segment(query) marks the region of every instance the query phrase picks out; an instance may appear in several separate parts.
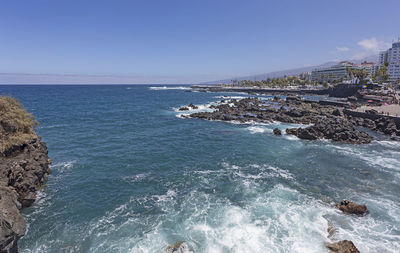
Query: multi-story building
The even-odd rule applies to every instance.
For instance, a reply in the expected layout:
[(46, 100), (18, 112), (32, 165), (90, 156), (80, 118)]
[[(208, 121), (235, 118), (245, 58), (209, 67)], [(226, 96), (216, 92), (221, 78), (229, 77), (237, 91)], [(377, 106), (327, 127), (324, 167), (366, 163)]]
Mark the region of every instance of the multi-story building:
[(384, 51), (379, 53), (379, 65), (384, 65), (386, 61), (387, 63), (388, 61), (388, 50)]
[(363, 69), (367, 71), (368, 71), (369, 75), (369, 77), (373, 77), (371, 76), (375, 75), (377, 69), (375, 68), (377, 64), (373, 62), (369, 62), (365, 61), (360, 64), (356, 66), (359, 67), (357, 68)]
[(389, 49), (380, 53), (379, 60), (379, 62), (380, 66), (386, 63), (387, 62), (388, 64), (389, 80), (394, 82), (395, 81), (399, 81), (400, 79), (400, 39), (399, 41), (392, 44), (392, 48)]
[(329, 82), (336, 81), (342, 81), (348, 78), (348, 73), (347, 69), (349, 68), (351, 69), (358, 68), (356, 65), (352, 63), (347, 61), (343, 61), (338, 64), (328, 68), (318, 69), (313, 70), (311, 76), (311, 80), (321, 82), (325, 81)]

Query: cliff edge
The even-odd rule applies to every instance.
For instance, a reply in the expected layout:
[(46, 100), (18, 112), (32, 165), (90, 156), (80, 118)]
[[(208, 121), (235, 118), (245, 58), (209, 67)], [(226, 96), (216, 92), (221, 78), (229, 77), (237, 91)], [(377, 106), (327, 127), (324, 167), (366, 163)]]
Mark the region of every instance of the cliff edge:
[(7, 252), (18, 252), (17, 241), (26, 233), (26, 222), (21, 213), (22, 209), (31, 205), (36, 200), (36, 191), (40, 189), (50, 171), (50, 162), (46, 145), (34, 131), (34, 126), (38, 124), (32, 115), (26, 111), (18, 101), (10, 97), (0, 96), (0, 253)]

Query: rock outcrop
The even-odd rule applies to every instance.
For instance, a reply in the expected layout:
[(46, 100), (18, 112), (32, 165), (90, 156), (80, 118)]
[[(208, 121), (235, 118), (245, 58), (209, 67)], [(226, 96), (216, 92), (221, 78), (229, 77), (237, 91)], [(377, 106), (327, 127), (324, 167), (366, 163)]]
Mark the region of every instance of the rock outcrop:
[(32, 116), (24, 110), (21, 104), (9, 97), (0, 97), (0, 202), (0, 252), (18, 252), (17, 241), (26, 233), (26, 224), (25, 220), (20, 212), (22, 208), (30, 206), (36, 200), (36, 191), (39, 190), (46, 179), (49, 172), (50, 161), (47, 150), (46, 143), (45, 145), (32, 129), (35, 123)]
[(273, 131), (274, 134), (277, 135), (282, 135), (282, 133), (280, 129), (276, 128), (274, 128)]
[(366, 206), (365, 205), (361, 205), (351, 202), (347, 200), (344, 200), (339, 203), (341, 204), (337, 204), (336, 207), (343, 212), (349, 214), (364, 215), (368, 213), (368, 210)]
[(190, 108), (194, 109), (198, 109), (198, 106), (195, 105), (191, 103), (187, 106)]
[(188, 246), (185, 242), (179, 241), (180, 242), (176, 242), (173, 246), (168, 246), (166, 252), (167, 253), (192, 253), (192, 251), (190, 251)]
[[(391, 122), (385, 121), (375, 127), (375, 122), (367, 121), (360, 122), (352, 118), (348, 119), (343, 113), (343, 109), (337, 106), (327, 102), (305, 101), (298, 97), (294, 96), (290, 96), (285, 100), (275, 99), (267, 101), (256, 98), (247, 98), (239, 100), (234, 99), (222, 102), (218, 105), (214, 105), (210, 107), (214, 112), (200, 112), (191, 114), (190, 117), (210, 120), (233, 121), (244, 123), (248, 122), (265, 123), (270, 123), (276, 121), (287, 123), (304, 124), (311, 124), (313, 125), (305, 128), (299, 128), (287, 129), (285, 133), (294, 135), (302, 139), (310, 140), (327, 139), (338, 142), (357, 144), (365, 144), (369, 143), (374, 139), (369, 134), (355, 127), (360, 126), (371, 128), (390, 134), (397, 134), (396, 126)], [(279, 135), (279, 131), (274, 130), (274, 134)]]
[(325, 245), (328, 249), (330, 253), (360, 253), (360, 252), (351, 241), (345, 240), (334, 243), (325, 243)]
[(345, 123), (337, 122), (330, 120), (326, 120), (322, 121), (318, 121), (315, 125), (304, 128), (298, 128), (286, 129), (286, 133), (289, 134), (294, 135), (301, 139), (311, 140), (324, 139), (329, 139), (338, 142), (348, 143), (355, 144), (365, 144), (370, 143), (373, 139), (371, 136), (364, 132), (357, 130), (353, 125)]

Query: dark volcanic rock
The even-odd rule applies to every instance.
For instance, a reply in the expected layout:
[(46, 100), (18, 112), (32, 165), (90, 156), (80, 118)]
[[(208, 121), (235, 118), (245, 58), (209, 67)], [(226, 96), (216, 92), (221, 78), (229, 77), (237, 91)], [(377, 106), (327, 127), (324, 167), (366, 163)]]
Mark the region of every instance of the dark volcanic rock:
[(360, 252), (351, 241), (345, 240), (334, 243), (325, 243), (325, 245), (328, 249), (330, 253), (360, 253)]
[(378, 111), (374, 110), (375, 109), (371, 109), (369, 110), (365, 110), (365, 113), (370, 114), (376, 115), (379, 114)]
[(5, 152), (6, 155), (0, 156), (0, 208), (1, 212), (0, 219), (0, 252), (16, 252), (17, 248), (17, 240), (25, 234), (26, 228), (26, 223), (19, 210), (30, 205), (36, 200), (36, 193), (47, 178), (47, 176), (50, 171), (49, 167), (50, 161), (45, 143), (41, 142), (39, 136), (30, 142), (21, 146), (17, 149), (13, 148), (12, 151)]
[(297, 102), (301, 102), (301, 97), (299, 96), (295, 96), (291, 95), (286, 97), (286, 101), (292, 101), (293, 103), (293, 101)]
[[(232, 99), (219, 104), (211, 106), (215, 111), (194, 113), (189, 116), (192, 118), (200, 118), (210, 120), (249, 122), (270, 123), (274, 121), (297, 124), (312, 124), (314, 125), (306, 128), (287, 129), (287, 133), (294, 135), (302, 139), (312, 140), (323, 139), (328, 139), (339, 142), (358, 144), (366, 144), (372, 141), (373, 137), (366, 133), (355, 128), (355, 126), (365, 127), (372, 130), (378, 131), (384, 134), (389, 135), (394, 139), (400, 135), (400, 131), (392, 119), (385, 117), (377, 120), (365, 119), (343, 114), (343, 108), (336, 104), (310, 101), (303, 101), (300, 97), (294, 96), (289, 96), (284, 100), (278, 100), (278, 98), (268, 101), (261, 100), (257, 98), (245, 98), (240, 100)], [(185, 106), (182, 110), (190, 109)]]
[(17, 252), (17, 240), (25, 234), (26, 228), (26, 223), (24, 219), (19, 210), (21, 209), (21, 205), (18, 201), (18, 195), (12, 187), (8, 187), (0, 186), (0, 225), (0, 252)]
[(347, 200), (343, 200), (340, 204), (336, 205), (337, 208), (345, 213), (352, 214), (363, 215), (367, 213), (368, 211), (366, 206), (364, 205), (359, 205), (355, 203), (351, 202)]
[(358, 144), (363, 144), (370, 143), (373, 138), (365, 132), (358, 131), (353, 125), (347, 122), (338, 122), (331, 120), (321, 120), (314, 125), (304, 128), (294, 128), (286, 130), (287, 134), (291, 134), (296, 136), (301, 139), (311, 140), (324, 139), (329, 139), (334, 141), (347, 143)]
[(185, 242), (179, 241), (180, 242), (176, 242), (173, 246), (168, 246), (166, 252), (167, 253), (191, 253), (188, 246)]
[(187, 111), (190, 109), (187, 107), (183, 107), (179, 108), (179, 111)]
[(274, 128), (273, 131), (274, 134), (277, 135), (282, 135), (282, 133), (280, 129), (276, 128)]
[(335, 109), (332, 113), (332, 115), (337, 116), (342, 116), (343, 115), (341, 111), (339, 109)]
[(297, 109), (294, 109), (290, 110), (284, 113), (287, 115), (293, 117), (300, 117), (304, 116), (304, 112)]
[(398, 131), (397, 127), (395, 123), (392, 119), (386, 117), (382, 117), (382, 118), (375, 120), (375, 130), (383, 133), (389, 135), (398, 135)]
[(191, 103), (191, 105), (190, 103), (188, 107), (194, 109), (198, 109), (198, 107), (194, 105)]

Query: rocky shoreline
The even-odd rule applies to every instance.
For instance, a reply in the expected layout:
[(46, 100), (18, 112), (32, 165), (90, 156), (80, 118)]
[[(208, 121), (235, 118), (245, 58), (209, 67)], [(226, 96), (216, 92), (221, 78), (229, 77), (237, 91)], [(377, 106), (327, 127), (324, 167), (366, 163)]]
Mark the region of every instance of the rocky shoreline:
[[(375, 138), (365, 130), (371, 130), (387, 136), (393, 140), (400, 140), (400, 127), (390, 118), (383, 116), (377, 119), (373, 120), (367, 118), (355, 117), (344, 113), (345, 108), (339, 103), (326, 103), (326, 101), (315, 101), (303, 100), (297, 96), (290, 96), (285, 99), (276, 98), (269, 100), (261, 100), (257, 98), (246, 98), (239, 100), (234, 99), (222, 100), (215, 106), (211, 106), (212, 112), (199, 112), (190, 114), (182, 117), (198, 118), (209, 120), (232, 121), (243, 123), (253, 122), (256, 123), (272, 123), (276, 121), (286, 123), (311, 125), (301, 128), (290, 128), (285, 130), (287, 134), (294, 135), (301, 139), (310, 140), (326, 139), (338, 142), (356, 144), (368, 144)], [(274, 132), (279, 136), (279, 131)]]
[[(287, 134), (296, 136), (301, 139), (310, 140), (326, 139), (337, 142), (353, 144), (367, 144), (376, 138), (371, 132), (379, 133), (383, 138), (400, 141), (400, 128), (399, 124), (389, 117), (382, 116), (374, 119), (363, 117), (357, 117), (346, 113), (351, 104), (345, 107), (338, 103), (332, 103), (325, 101), (314, 101), (304, 100), (297, 96), (288, 96), (285, 100), (278, 97), (268, 100), (262, 100), (258, 98), (244, 98), (240, 100), (228, 99), (220, 101), (216, 104), (209, 107), (214, 111), (206, 112), (199, 112), (183, 115), (181, 117), (244, 123), (267, 123), (279, 122), (295, 124), (302, 124), (309, 125), (301, 128), (289, 128), (285, 130)], [(362, 216), (367, 215), (369, 211), (365, 205), (360, 205), (347, 200), (344, 200), (333, 206), (347, 215), (353, 215)], [(348, 240), (344, 240), (333, 243), (326, 242), (325, 246), (329, 252), (342, 253), (358, 253), (360, 252), (352, 242)], [(335, 232), (335, 228), (329, 226), (327, 231), (330, 238)], [(282, 131), (276, 127), (272, 133), (278, 136), (282, 135)], [(174, 252), (186, 252), (179, 247), (171, 251)], [(183, 111), (188, 111), (191, 106), (187, 106)]]
[[(36, 193), (42, 186), (45, 182), (50, 172), (50, 161), (46, 145), (36, 133), (25, 130), (20, 133), (18, 124), (13, 117), (2, 117), (0, 123), (1, 145), (12, 139), (12, 143), (0, 152), (0, 252), (18, 252), (17, 241), (25, 234), (27, 225), (25, 220), (21, 213), (22, 209), (30, 206), (36, 200)], [(13, 115), (13, 110), (9, 110), (7, 102), (1, 104), (2, 115)], [(21, 119), (28, 120), (31, 117), (23, 118), (30, 115), (22, 107), (18, 102), (12, 105), (17, 106), (19, 111), (25, 111)], [(17, 141), (19, 135), (27, 136), (30, 138), (21, 142)]]

